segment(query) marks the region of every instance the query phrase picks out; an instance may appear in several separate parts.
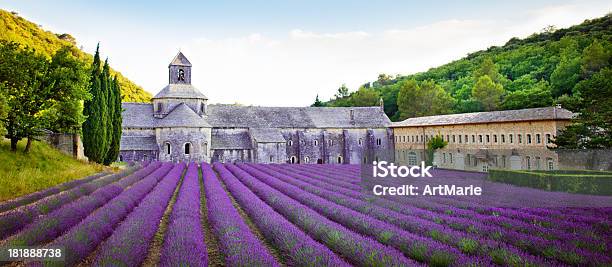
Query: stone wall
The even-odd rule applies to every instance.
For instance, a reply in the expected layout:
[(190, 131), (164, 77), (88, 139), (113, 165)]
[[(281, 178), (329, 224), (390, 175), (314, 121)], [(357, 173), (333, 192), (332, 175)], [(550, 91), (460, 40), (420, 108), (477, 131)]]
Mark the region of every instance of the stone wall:
[(49, 132), (39, 138), (43, 141), (49, 144), (60, 151), (77, 159), (83, 160), (87, 160), (84, 154), (84, 150), (82, 142), (78, 134), (58, 133)]
[(578, 169), (591, 170), (612, 171), (612, 149), (601, 149), (597, 150), (557, 150), (559, 161), (559, 169)]
[[(209, 161), (209, 146), (211, 139), (211, 135), (210, 128), (184, 128), (158, 128), (156, 136), (158, 144), (160, 148), (159, 159), (161, 161), (179, 162), (180, 161)], [(189, 144), (189, 154), (186, 154), (186, 144)], [(170, 146), (170, 151), (168, 151), (168, 143)]]

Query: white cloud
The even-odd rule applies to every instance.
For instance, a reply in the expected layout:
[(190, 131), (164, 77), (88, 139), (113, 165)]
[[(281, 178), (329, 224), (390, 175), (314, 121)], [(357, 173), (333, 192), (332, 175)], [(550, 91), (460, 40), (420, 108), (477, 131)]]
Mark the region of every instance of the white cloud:
[[(552, 6), (515, 15), (515, 20), (463, 20), (451, 19), (406, 29), (399, 28), (376, 32), (353, 31), (347, 32), (315, 32), (302, 29), (294, 29), (282, 36), (273, 38), (260, 33), (235, 38), (215, 39), (201, 37), (165, 43), (160, 52), (158, 47), (146, 47), (131, 52), (125, 59), (117, 47), (112, 47), (113, 57), (123, 59), (115, 64), (120, 69), (130, 69), (125, 74), (155, 94), (167, 83), (166, 66), (179, 46), (193, 64), (193, 83), (207, 95), (211, 103), (234, 103), (280, 106), (304, 106), (312, 103), (316, 94), (325, 99), (330, 98), (343, 82), (353, 89), (368, 81), (373, 81), (379, 73), (396, 74), (407, 74), (425, 70), (460, 58), (469, 53), (495, 45), (501, 45), (513, 36), (524, 37), (550, 24), (564, 27), (579, 23), (584, 19), (604, 15), (612, 5), (606, 2), (596, 5), (568, 5)], [(134, 63), (134, 58), (146, 58), (146, 61)], [(144, 38), (139, 42), (156, 41)]]

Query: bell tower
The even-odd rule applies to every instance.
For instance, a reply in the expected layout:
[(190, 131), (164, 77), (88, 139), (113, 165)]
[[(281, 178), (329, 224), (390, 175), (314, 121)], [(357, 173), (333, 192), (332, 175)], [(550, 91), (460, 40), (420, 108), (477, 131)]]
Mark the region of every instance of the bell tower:
[(182, 52), (179, 52), (174, 58), (168, 66), (169, 70), (169, 84), (191, 84), (191, 69), (192, 65)]

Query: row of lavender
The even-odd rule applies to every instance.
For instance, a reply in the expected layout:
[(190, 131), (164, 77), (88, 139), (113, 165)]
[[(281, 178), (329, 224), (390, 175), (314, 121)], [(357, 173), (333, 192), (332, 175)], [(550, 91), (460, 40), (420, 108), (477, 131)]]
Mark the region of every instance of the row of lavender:
[[(310, 166), (281, 165), (264, 167), (280, 173), (276, 175), (286, 182), (336, 203), (398, 226), (416, 234), (424, 235), (461, 249), (466, 254), (488, 254), (496, 262), (501, 258), (516, 260), (529, 258), (527, 254), (541, 258), (552, 264), (564, 263), (569, 264), (610, 264), (610, 216), (609, 209), (603, 208), (599, 210), (587, 209), (570, 213), (566, 217), (561, 214), (568, 209), (546, 211), (538, 208), (535, 213), (529, 209), (515, 209), (478, 206), (467, 201), (444, 198), (433, 198), (427, 203), (419, 199), (393, 198), (374, 198), (369, 194), (364, 194), (358, 184), (358, 169), (342, 172), (328, 166)], [(499, 243), (509, 245), (499, 247)]]

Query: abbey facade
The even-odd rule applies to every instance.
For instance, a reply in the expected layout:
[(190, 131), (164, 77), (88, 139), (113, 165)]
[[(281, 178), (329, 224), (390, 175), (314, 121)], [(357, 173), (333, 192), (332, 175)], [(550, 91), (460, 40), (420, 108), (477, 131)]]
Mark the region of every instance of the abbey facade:
[(175, 162), (183, 161), (280, 163), (300, 163), (309, 164), (324, 163), (339, 164), (350, 163), (355, 164), (377, 160), (394, 160), (393, 134), (390, 128), (390, 121), (381, 107), (269, 107), (226, 105), (208, 105), (206, 96), (191, 84), (191, 64), (183, 54), (179, 52), (169, 65), (169, 84), (154, 97), (152, 103), (123, 103), (123, 132), (121, 143), (119, 160), (124, 161), (154, 160)]

